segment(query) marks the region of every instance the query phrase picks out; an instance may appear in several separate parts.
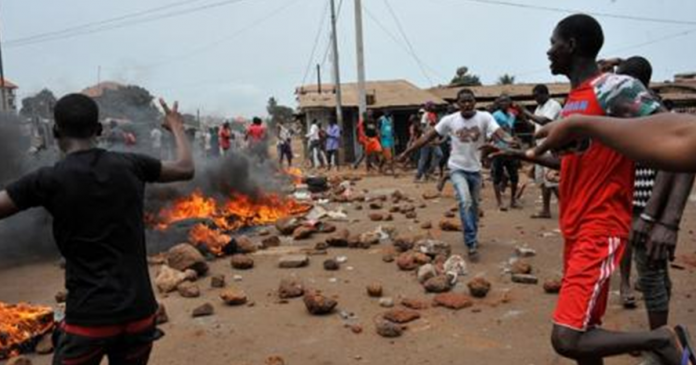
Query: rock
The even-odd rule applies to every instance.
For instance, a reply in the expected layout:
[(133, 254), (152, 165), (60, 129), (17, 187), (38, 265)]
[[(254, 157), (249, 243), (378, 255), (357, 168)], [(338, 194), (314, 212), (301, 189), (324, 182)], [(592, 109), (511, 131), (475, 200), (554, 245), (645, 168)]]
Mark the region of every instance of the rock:
[(298, 268), (307, 266), (309, 263), (309, 259), (307, 255), (299, 254), (293, 255), (287, 255), (280, 258), (277, 265), (281, 268)]
[(432, 227), (432, 222), (428, 221), (421, 223), (421, 228), (424, 229), (431, 229)]
[(387, 252), (383, 252), (382, 259), (382, 261), (386, 263), (390, 263), (394, 261), (396, 256), (396, 254), (395, 252), (385, 251)]
[(361, 205), (358, 205), (354, 206), (354, 209), (357, 211), (361, 211), (363, 210), (363, 206)]
[(351, 235), (348, 239), (348, 247), (351, 248), (362, 248), (367, 249), (371, 247), (371, 245), (364, 246), (361, 241), (359, 235)]
[(384, 298), (380, 298), (378, 303), (379, 303), (380, 306), (386, 308), (390, 308), (394, 306), (394, 299), (390, 297), (382, 297)]
[(419, 204), (418, 208), (423, 209), (427, 207), (427, 204), (424, 202), (423, 202)]
[(171, 292), (175, 290), (179, 284), (186, 280), (186, 274), (178, 270), (173, 269), (166, 265), (160, 266), (160, 268), (155, 278), (155, 284), (158, 289), (161, 293), (167, 293)]
[(386, 221), (393, 221), (394, 219), (392, 214), (385, 214), (383, 220)]
[(358, 324), (354, 324), (349, 326), (351, 330), (354, 334), (359, 334), (363, 332), (363, 329), (361, 325)]
[(376, 202), (372, 202), (369, 204), (369, 208), (373, 210), (379, 210), (383, 208), (383, 206), (381, 202), (375, 201)]
[(397, 257), (396, 262), (400, 270), (407, 271), (415, 270), (418, 266), (415, 260), (413, 252), (404, 252)]
[(323, 315), (331, 313), (337, 305), (337, 301), (325, 296), (317, 291), (309, 291), (304, 294), (303, 299), (305, 306), (309, 312), (313, 315)]
[(200, 290), (197, 284), (196, 284), (186, 281), (181, 283), (177, 286), (177, 290), (180, 295), (185, 298), (196, 298), (200, 296)]
[(538, 284), (538, 279), (536, 276), (528, 274), (513, 274), (512, 277), (512, 281), (516, 283), (527, 284)]
[(216, 274), (211, 277), (211, 287), (214, 288), (221, 288), (225, 287), (225, 275), (223, 274)]
[(521, 260), (516, 260), (512, 265), (510, 271), (513, 274), (531, 274), (532, 272), (532, 266), (528, 263)]
[(375, 324), (376, 326), (376, 331), (380, 336), (388, 338), (393, 338), (401, 336), (403, 332), (402, 326), (396, 323), (385, 320), (377, 320)]
[(340, 265), (336, 260), (332, 259), (328, 259), (323, 262), (323, 266), (325, 270), (330, 271), (336, 271), (340, 269)]
[(452, 212), (449, 211), (444, 213), (444, 217), (449, 218), (455, 218), (456, 216), (457, 215), (453, 212)]
[(482, 298), (486, 297), (491, 288), (491, 283), (485, 279), (481, 277), (477, 277), (470, 281), (467, 285), (470, 293), (472, 297), (478, 298)]
[(231, 306), (241, 305), (246, 304), (247, 300), (247, 295), (242, 291), (238, 289), (234, 288), (228, 288), (221, 293), (220, 296), (224, 303)]
[(391, 213), (399, 213), (401, 209), (401, 207), (397, 205), (395, 205), (393, 206), (389, 209), (390, 214)]
[(416, 311), (408, 309), (404, 309), (396, 308), (398, 309), (393, 309), (383, 314), (382, 317), (386, 320), (396, 323), (400, 324), (404, 324), (418, 319), (421, 317), (420, 313)]
[(57, 303), (65, 303), (67, 299), (67, 294), (68, 296), (67, 290), (59, 290), (55, 295), (55, 299)]
[(405, 215), (405, 217), (408, 219), (413, 219), (417, 218), (417, 213), (415, 212), (410, 212)]
[(458, 310), (470, 307), (474, 304), (470, 297), (464, 294), (460, 293), (442, 293), (437, 295), (433, 298), (433, 302), (435, 306), (442, 306), (451, 309)]
[(336, 247), (348, 247), (348, 240), (350, 236), (350, 231), (343, 229), (331, 235), (331, 236), (326, 239), (327, 246)]
[(439, 226), (442, 231), (457, 232), (462, 231), (461, 223), (457, 221), (449, 219), (445, 219), (445, 220), (440, 221)]
[(158, 325), (166, 323), (169, 321), (168, 315), (166, 309), (166, 308), (163, 303), (158, 303), (158, 308), (155, 314), (155, 323)]
[(236, 254), (232, 256), (230, 262), (232, 267), (239, 270), (248, 270), (254, 268), (254, 260), (247, 255), (241, 254)]
[(536, 251), (533, 249), (525, 247), (517, 247), (516, 250), (516, 254), (518, 257), (527, 258), (536, 256)]
[(377, 283), (372, 283), (366, 287), (367, 292), (370, 297), (381, 297), (383, 293), (383, 288), (381, 284)]
[(463, 276), (468, 274), (466, 262), (462, 256), (458, 255), (452, 255), (445, 261), (443, 265), (443, 269), (448, 275), (457, 276)]
[(451, 287), (450, 279), (445, 275), (439, 275), (429, 279), (423, 284), (426, 291), (433, 293), (441, 293), (449, 291)]
[(265, 362), (265, 365), (286, 365), (286, 364), (283, 358), (279, 356), (271, 356), (267, 358)]
[(434, 265), (430, 264), (425, 264), (419, 268), (417, 274), (417, 278), (418, 280), (421, 284), (434, 277), (437, 276), (437, 271)]
[(51, 354), (54, 350), (54, 349), (51, 332), (50, 334), (43, 335), (39, 341), (38, 342), (35, 348), (35, 352), (41, 355)]
[(409, 205), (402, 206), (400, 210), (402, 212), (400, 213), (406, 214), (411, 212), (415, 212), (415, 206), (409, 204)]
[(445, 242), (431, 239), (421, 239), (423, 240), (418, 240), (415, 244), (416, 251), (420, 252), (427, 255), (431, 257), (435, 257), (439, 256), (450, 257), (452, 249), (450, 244)]
[(315, 231), (316, 231), (313, 227), (305, 226), (301, 226), (297, 228), (296, 228), (293, 233), (292, 235), (294, 240), (302, 240), (310, 238)]
[(337, 231), (337, 227), (331, 223), (323, 222), (319, 224), (318, 231), (320, 233), (326, 234), (333, 233)]
[(393, 240), (393, 245), (398, 252), (404, 252), (409, 251), (414, 247), (416, 240), (414, 237), (406, 236), (398, 236)]
[(233, 275), (233, 281), (238, 282), (242, 281), (243, 279), (244, 278), (240, 275)]
[(9, 359), (6, 363), (6, 365), (32, 365), (32, 362), (28, 357), (21, 355)]
[(279, 285), (278, 294), (279, 298), (284, 299), (296, 298), (304, 295), (304, 286), (302, 282), (298, 280), (292, 279), (283, 279)]
[(195, 270), (199, 275), (205, 275), (208, 270), (208, 266), (203, 255), (192, 245), (184, 243), (175, 246), (170, 249), (167, 254), (167, 265), (171, 268), (180, 271), (184, 271), (187, 269)]
[(292, 235), (296, 228), (298, 228), (302, 223), (296, 218), (287, 218), (278, 220), (275, 225), (276, 229), (283, 235)]
[(264, 237), (262, 236), (267, 236), (271, 233), (269, 229), (265, 228), (260, 228), (257, 233), (258, 235)]
[(384, 218), (383, 214), (379, 213), (370, 213), (369, 215), (369, 219), (372, 221), (379, 222), (377, 221), (382, 221)]
[(276, 236), (271, 236), (262, 240), (262, 248), (266, 249), (269, 248), (275, 247), (279, 247), (282, 243), (280, 237)]
[(553, 280), (548, 280), (544, 282), (543, 287), (545, 292), (550, 294), (554, 294), (559, 293), (562, 285), (562, 281), (555, 279), (551, 279)]
[(191, 315), (195, 318), (198, 317), (209, 316), (214, 314), (214, 308), (212, 304), (210, 303), (206, 303), (194, 309), (193, 310)]
[(421, 310), (428, 309), (430, 306), (427, 302), (419, 300), (406, 298), (401, 301), (401, 305), (410, 309), (417, 310)]
[(430, 191), (428, 192), (424, 192), (422, 195), (423, 199), (428, 200), (436, 199), (440, 197), (440, 193), (436, 191)]
[(367, 232), (360, 235), (360, 237), (361, 247), (369, 247), (373, 245), (379, 244), (380, 240), (380, 236), (378, 233), (374, 232)]
[(429, 256), (425, 254), (420, 252), (413, 253), (413, 257), (415, 262), (418, 266), (430, 263), (432, 260)]
[(191, 269), (188, 269), (184, 271), (184, 276), (186, 281), (197, 281), (199, 277), (199, 275), (196, 271)]

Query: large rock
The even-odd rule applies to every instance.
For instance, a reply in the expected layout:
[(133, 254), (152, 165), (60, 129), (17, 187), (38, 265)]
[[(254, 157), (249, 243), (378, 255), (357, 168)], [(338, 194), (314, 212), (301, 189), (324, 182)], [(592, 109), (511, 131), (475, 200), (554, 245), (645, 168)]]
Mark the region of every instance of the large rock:
[(398, 252), (406, 252), (410, 250), (414, 247), (416, 240), (414, 237), (410, 236), (399, 236), (394, 239), (393, 244), (393, 245)]
[(401, 336), (403, 332), (403, 328), (400, 324), (381, 319), (383, 320), (376, 320), (375, 324), (376, 328), (376, 331), (380, 336), (388, 338), (393, 338)]
[(160, 266), (160, 268), (155, 278), (155, 284), (158, 289), (161, 293), (168, 293), (174, 291), (180, 283), (184, 282), (187, 278), (186, 274), (181, 271), (173, 269), (166, 265)]
[(277, 221), (275, 225), (277, 230), (283, 235), (292, 235), (296, 228), (298, 228), (302, 223), (296, 218), (286, 218)]
[(309, 291), (304, 294), (303, 300), (306, 307), (309, 312), (314, 315), (323, 315), (331, 313), (337, 305), (337, 301), (324, 295), (317, 291)]
[(225, 287), (226, 281), (226, 279), (224, 274), (216, 274), (218, 275), (213, 275), (211, 278), (211, 287), (214, 288), (221, 288)]
[(532, 272), (532, 266), (528, 263), (522, 260), (516, 260), (512, 265), (510, 270), (512, 274), (531, 274)]
[(200, 289), (198, 285), (190, 282), (185, 281), (181, 283), (177, 286), (177, 290), (180, 295), (185, 298), (196, 298), (200, 296)]
[(434, 277), (427, 280), (423, 285), (427, 292), (436, 293), (441, 293), (449, 291), (451, 288), (451, 282), (449, 278), (445, 275), (439, 275)]
[(467, 285), (469, 289), (471, 296), (478, 298), (482, 298), (486, 297), (491, 288), (491, 283), (485, 279), (481, 277), (477, 277), (470, 281)]
[(442, 293), (435, 296), (433, 300), (434, 305), (438, 306), (442, 306), (451, 309), (458, 310), (470, 307), (474, 304), (471, 298), (465, 294), (459, 293)]
[(440, 256), (448, 257), (451, 255), (452, 249), (450, 244), (445, 242), (431, 239), (424, 239), (422, 240), (418, 240), (415, 244), (416, 250), (431, 257), (435, 257)]
[(382, 317), (387, 320), (395, 323), (404, 324), (415, 320), (420, 318), (422, 316), (418, 312), (413, 310), (407, 309), (396, 308), (384, 313)]
[(380, 243), (380, 234), (375, 232), (367, 232), (360, 235), (361, 248), (362, 247), (375, 245)]
[(445, 220), (440, 221), (439, 226), (442, 231), (457, 232), (462, 230), (461, 222), (453, 220), (449, 219), (445, 219)]
[(369, 285), (368, 285), (366, 289), (367, 292), (370, 297), (381, 297), (383, 293), (383, 288), (381, 284), (377, 283), (373, 283)]
[(259, 248), (247, 235), (241, 235), (234, 238), (236, 245), (236, 252), (240, 254), (247, 254), (256, 252)]
[(170, 249), (167, 254), (167, 265), (175, 270), (184, 271), (188, 269), (195, 270), (200, 275), (205, 275), (208, 271), (209, 267), (203, 255), (192, 245), (184, 243), (175, 246)]
[(555, 294), (560, 292), (562, 284), (561, 280), (553, 279), (552, 280), (548, 280), (544, 282), (543, 287), (545, 292), (551, 294)]
[(304, 295), (304, 291), (305, 291), (303, 283), (301, 281), (293, 279), (283, 279), (280, 283), (278, 293), (279, 298), (284, 299), (296, 298)]
[(414, 253), (410, 252), (404, 252), (397, 257), (396, 262), (400, 270), (406, 271), (410, 271), (415, 270), (418, 266), (414, 256)]
[(242, 305), (247, 302), (247, 295), (242, 291), (238, 289), (234, 288), (230, 288), (225, 290), (220, 294), (220, 298), (222, 299), (224, 303), (231, 306)]
[(531, 284), (533, 285), (538, 284), (538, 279), (536, 276), (527, 274), (513, 274), (512, 277), (512, 281), (516, 283), (525, 284)]
[(402, 299), (401, 304), (402, 305), (407, 308), (415, 310), (422, 310), (427, 309), (431, 306), (425, 301), (413, 299), (406, 298)]
[(293, 255), (287, 255), (280, 258), (277, 265), (281, 268), (298, 268), (306, 266), (309, 264), (309, 258), (307, 255), (299, 254)]
[(277, 236), (274, 235), (266, 238), (262, 240), (262, 248), (266, 249), (274, 247), (279, 247), (281, 244), (281, 239)]
[(250, 257), (247, 255), (239, 254), (235, 254), (237, 255), (233, 255), (230, 262), (232, 267), (239, 270), (245, 270), (252, 269), (254, 266), (254, 260)]
[(293, 239), (298, 240), (302, 240), (310, 238), (316, 231), (316, 229), (312, 227), (303, 225), (304, 226), (297, 227), (293, 232)]
[(198, 317), (209, 316), (214, 314), (214, 308), (212, 304), (210, 303), (206, 303), (194, 309), (193, 310), (191, 315), (195, 318)]
[(437, 271), (434, 265), (430, 264), (425, 264), (419, 268), (417, 274), (417, 278), (420, 283), (424, 283), (428, 280), (436, 276), (437, 276)]
[(342, 229), (328, 237), (326, 240), (326, 244), (331, 247), (348, 247), (348, 240), (350, 236), (350, 232), (346, 229)]

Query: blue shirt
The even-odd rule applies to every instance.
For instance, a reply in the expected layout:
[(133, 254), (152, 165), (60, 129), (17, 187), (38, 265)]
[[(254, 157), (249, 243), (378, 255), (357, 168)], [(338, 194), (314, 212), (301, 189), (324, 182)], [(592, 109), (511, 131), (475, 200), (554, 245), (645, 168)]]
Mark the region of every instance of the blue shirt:
[[(492, 114), (495, 120), (500, 127), (511, 136), (514, 134), (514, 128), (516, 121), (516, 117), (511, 113), (507, 113), (500, 110), (498, 110)], [(507, 143), (498, 140), (497, 145), (503, 147), (509, 147)]]
[(391, 119), (385, 116), (380, 118), (380, 126), (381, 144), (383, 148), (393, 148), (395, 143), (394, 138), (393, 127), (393, 123)]

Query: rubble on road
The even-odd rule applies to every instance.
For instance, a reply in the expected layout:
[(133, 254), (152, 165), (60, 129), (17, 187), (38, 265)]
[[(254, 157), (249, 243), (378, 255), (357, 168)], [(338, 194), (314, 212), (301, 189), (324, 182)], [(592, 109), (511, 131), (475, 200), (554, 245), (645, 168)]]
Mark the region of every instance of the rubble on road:
[(482, 298), (486, 297), (491, 288), (491, 283), (483, 277), (477, 277), (470, 281), (467, 285), (471, 296), (477, 298)]
[(318, 291), (306, 291), (303, 297), (303, 301), (308, 312), (313, 315), (323, 315), (330, 314), (334, 309), (337, 305), (337, 301), (324, 295)]

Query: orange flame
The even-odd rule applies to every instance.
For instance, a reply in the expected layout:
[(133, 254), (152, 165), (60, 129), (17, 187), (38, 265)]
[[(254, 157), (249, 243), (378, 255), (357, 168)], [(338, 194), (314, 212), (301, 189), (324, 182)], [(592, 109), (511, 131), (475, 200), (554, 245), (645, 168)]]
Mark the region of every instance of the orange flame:
[(209, 227), (203, 224), (198, 224), (191, 229), (189, 233), (189, 240), (192, 244), (197, 245), (203, 244), (207, 246), (210, 251), (217, 256), (222, 256), (224, 253), (223, 248), (230, 242), (231, 238), (230, 236), (222, 233), (218, 230), (209, 228)]
[(289, 167), (284, 170), (284, 173), (292, 178), (294, 184), (297, 185), (302, 183), (303, 177), (303, 171), (298, 168), (293, 167)]
[(16, 305), (7, 304), (0, 302), (0, 359), (6, 358), (18, 355), (21, 346), (37, 337), (46, 334), (54, 328), (53, 311), (50, 307), (40, 306), (33, 306), (26, 303), (20, 303)]

